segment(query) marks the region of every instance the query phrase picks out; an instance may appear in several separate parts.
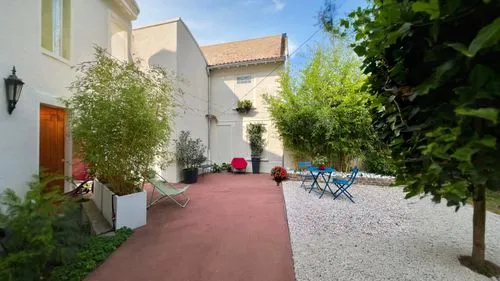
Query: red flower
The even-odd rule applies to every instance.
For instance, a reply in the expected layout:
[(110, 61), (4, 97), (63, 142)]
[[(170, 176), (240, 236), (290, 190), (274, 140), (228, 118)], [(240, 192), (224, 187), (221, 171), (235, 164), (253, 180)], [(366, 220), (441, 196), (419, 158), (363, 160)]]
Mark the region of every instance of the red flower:
[(285, 179), (286, 179), (287, 175), (287, 173), (286, 169), (280, 166), (274, 166), (271, 171), (271, 175), (275, 181), (280, 182)]

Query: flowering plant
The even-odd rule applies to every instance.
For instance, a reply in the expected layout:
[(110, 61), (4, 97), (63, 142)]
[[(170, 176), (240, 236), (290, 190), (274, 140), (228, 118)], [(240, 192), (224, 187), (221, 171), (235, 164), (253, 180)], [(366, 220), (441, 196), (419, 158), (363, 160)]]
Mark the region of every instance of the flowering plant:
[(272, 176), (274, 181), (276, 181), (277, 185), (287, 177), (287, 173), (286, 169), (280, 166), (276, 166), (272, 168), (271, 172), (271, 176)]

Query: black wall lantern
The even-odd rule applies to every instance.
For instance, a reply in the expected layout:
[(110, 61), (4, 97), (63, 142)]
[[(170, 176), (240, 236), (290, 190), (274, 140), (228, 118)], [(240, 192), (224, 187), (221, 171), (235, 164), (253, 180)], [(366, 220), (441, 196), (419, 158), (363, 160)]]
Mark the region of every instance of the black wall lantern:
[(6, 93), (7, 97), (8, 110), (9, 114), (11, 114), (15, 107), (20, 97), (24, 82), (16, 76), (16, 72), (15, 65), (12, 70), (12, 74), (7, 78), (3, 79), (5, 80)]

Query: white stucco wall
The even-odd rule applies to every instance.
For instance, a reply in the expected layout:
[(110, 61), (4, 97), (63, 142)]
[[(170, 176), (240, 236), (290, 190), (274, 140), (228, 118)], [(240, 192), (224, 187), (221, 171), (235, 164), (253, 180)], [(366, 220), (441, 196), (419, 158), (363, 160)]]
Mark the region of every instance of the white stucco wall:
[[(177, 84), (182, 90), (182, 94), (176, 94), (177, 109), (174, 117), (174, 131), (171, 136), (172, 142), (171, 148), (174, 152), (174, 145), (173, 140), (177, 138), (181, 130), (187, 130), (191, 132), (193, 138), (201, 138), (204, 144), (207, 145), (208, 137), (206, 116), (208, 105), (208, 77), (206, 71), (206, 62), (197, 43), (188, 29), (181, 19), (177, 18), (155, 25), (134, 29), (133, 34), (133, 51), (134, 57), (140, 59), (145, 67), (153, 65), (159, 65), (175, 73), (178, 78)], [(178, 182), (182, 179), (180, 174), (181, 170), (174, 161), (169, 167), (162, 171), (162, 175), (170, 182)]]
[[(283, 68), (283, 62), (222, 69), (212, 70), (211, 76), (212, 114), (217, 116), (218, 122), (212, 122), (211, 132), (211, 148), (212, 160), (217, 163), (230, 162), (233, 157), (244, 157), (250, 160), (250, 149), (246, 132), (246, 126), (250, 123), (261, 123), (265, 124), (267, 131), (265, 135), (266, 144), (261, 165), (261, 172), (269, 172), (273, 166), (282, 165), (283, 148), (277, 132), (270, 119), (264, 99), (265, 94), (275, 95), (279, 87), (278, 78), (279, 73)], [(247, 114), (240, 114), (234, 110), (239, 99), (247, 99), (251, 100), (255, 109)], [(252, 76), (252, 83), (237, 84), (237, 76)], [(249, 160), (247, 171), (251, 171), (251, 164)]]
[[(41, 47), (41, 1), (2, 0), (0, 12), (0, 40), (1, 44), (0, 61), (0, 75), (4, 78), (11, 74), (12, 65), (16, 66), (17, 74), (25, 83), (20, 99), (12, 115), (8, 115), (5, 94), (5, 86), (1, 80), (0, 95), (0, 192), (7, 188), (11, 188), (22, 194), (27, 188), (26, 183), (38, 172), (39, 164), (39, 112), (40, 104), (63, 107), (57, 98), (69, 96), (67, 88), (74, 79), (74, 71), (70, 68), (80, 62), (91, 59), (94, 52), (94, 45), (109, 47), (109, 27), (110, 9), (107, 2), (99, 0), (71, 1), (71, 54), (69, 60), (60, 59), (51, 55)], [(65, 159), (71, 160), (71, 140), (68, 129), (67, 134)], [(71, 166), (66, 164), (65, 175), (70, 176)], [(67, 185), (66, 190), (71, 186)]]

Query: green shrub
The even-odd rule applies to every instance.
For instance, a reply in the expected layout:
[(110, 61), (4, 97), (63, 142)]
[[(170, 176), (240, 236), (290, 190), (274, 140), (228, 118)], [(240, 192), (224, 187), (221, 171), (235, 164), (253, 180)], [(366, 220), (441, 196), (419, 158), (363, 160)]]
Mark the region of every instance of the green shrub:
[(260, 123), (250, 123), (247, 127), (247, 133), (249, 141), (251, 152), (252, 157), (260, 157), (262, 154), (264, 150), (265, 146), (265, 140), (263, 136), (263, 135), (266, 131), (265, 125)]
[(219, 165), (215, 163), (212, 166), (212, 173), (220, 173), (222, 170), (222, 165)]
[(232, 168), (230, 164), (226, 163), (222, 163), (221, 165), (221, 169), (224, 171), (231, 172), (232, 170)]
[(77, 255), (76, 261), (67, 265), (54, 268), (50, 280), (55, 281), (77, 281), (84, 280), (86, 276), (96, 268), (114, 251), (123, 243), (124, 243), (133, 232), (131, 229), (123, 228), (116, 231), (115, 235), (111, 236), (93, 236), (85, 247), (81, 248)]
[(384, 175), (394, 175), (395, 173), (396, 167), (390, 155), (390, 152), (386, 151), (379, 151), (377, 152), (371, 152), (367, 153), (365, 157), (363, 162), (364, 170), (367, 172), (379, 174)]
[(79, 218), (80, 211), (77, 203), (70, 198), (64, 196), (57, 188), (50, 191), (46, 188), (47, 183), (55, 179), (54, 177), (46, 177), (42, 180), (37, 176), (29, 185), (29, 189), (24, 198), (20, 198), (13, 190), (7, 189), (0, 196), (0, 227), (7, 229), (7, 237), (4, 243), (5, 251), (4, 255), (0, 257), (0, 280), (4, 281), (15, 280), (38, 280), (47, 273), (48, 269), (53, 266), (66, 264), (75, 258), (78, 247), (85, 243), (86, 234), (82, 229)]
[(202, 142), (201, 138), (192, 139), (189, 131), (181, 131), (179, 138), (175, 140), (176, 148), (176, 158), (179, 165), (184, 169), (193, 169), (197, 168), (207, 160), (205, 153), (207, 148)]
[(248, 112), (252, 109), (253, 105), (252, 101), (244, 99), (245, 100), (239, 100), (237, 104), (237, 110), (241, 112)]

